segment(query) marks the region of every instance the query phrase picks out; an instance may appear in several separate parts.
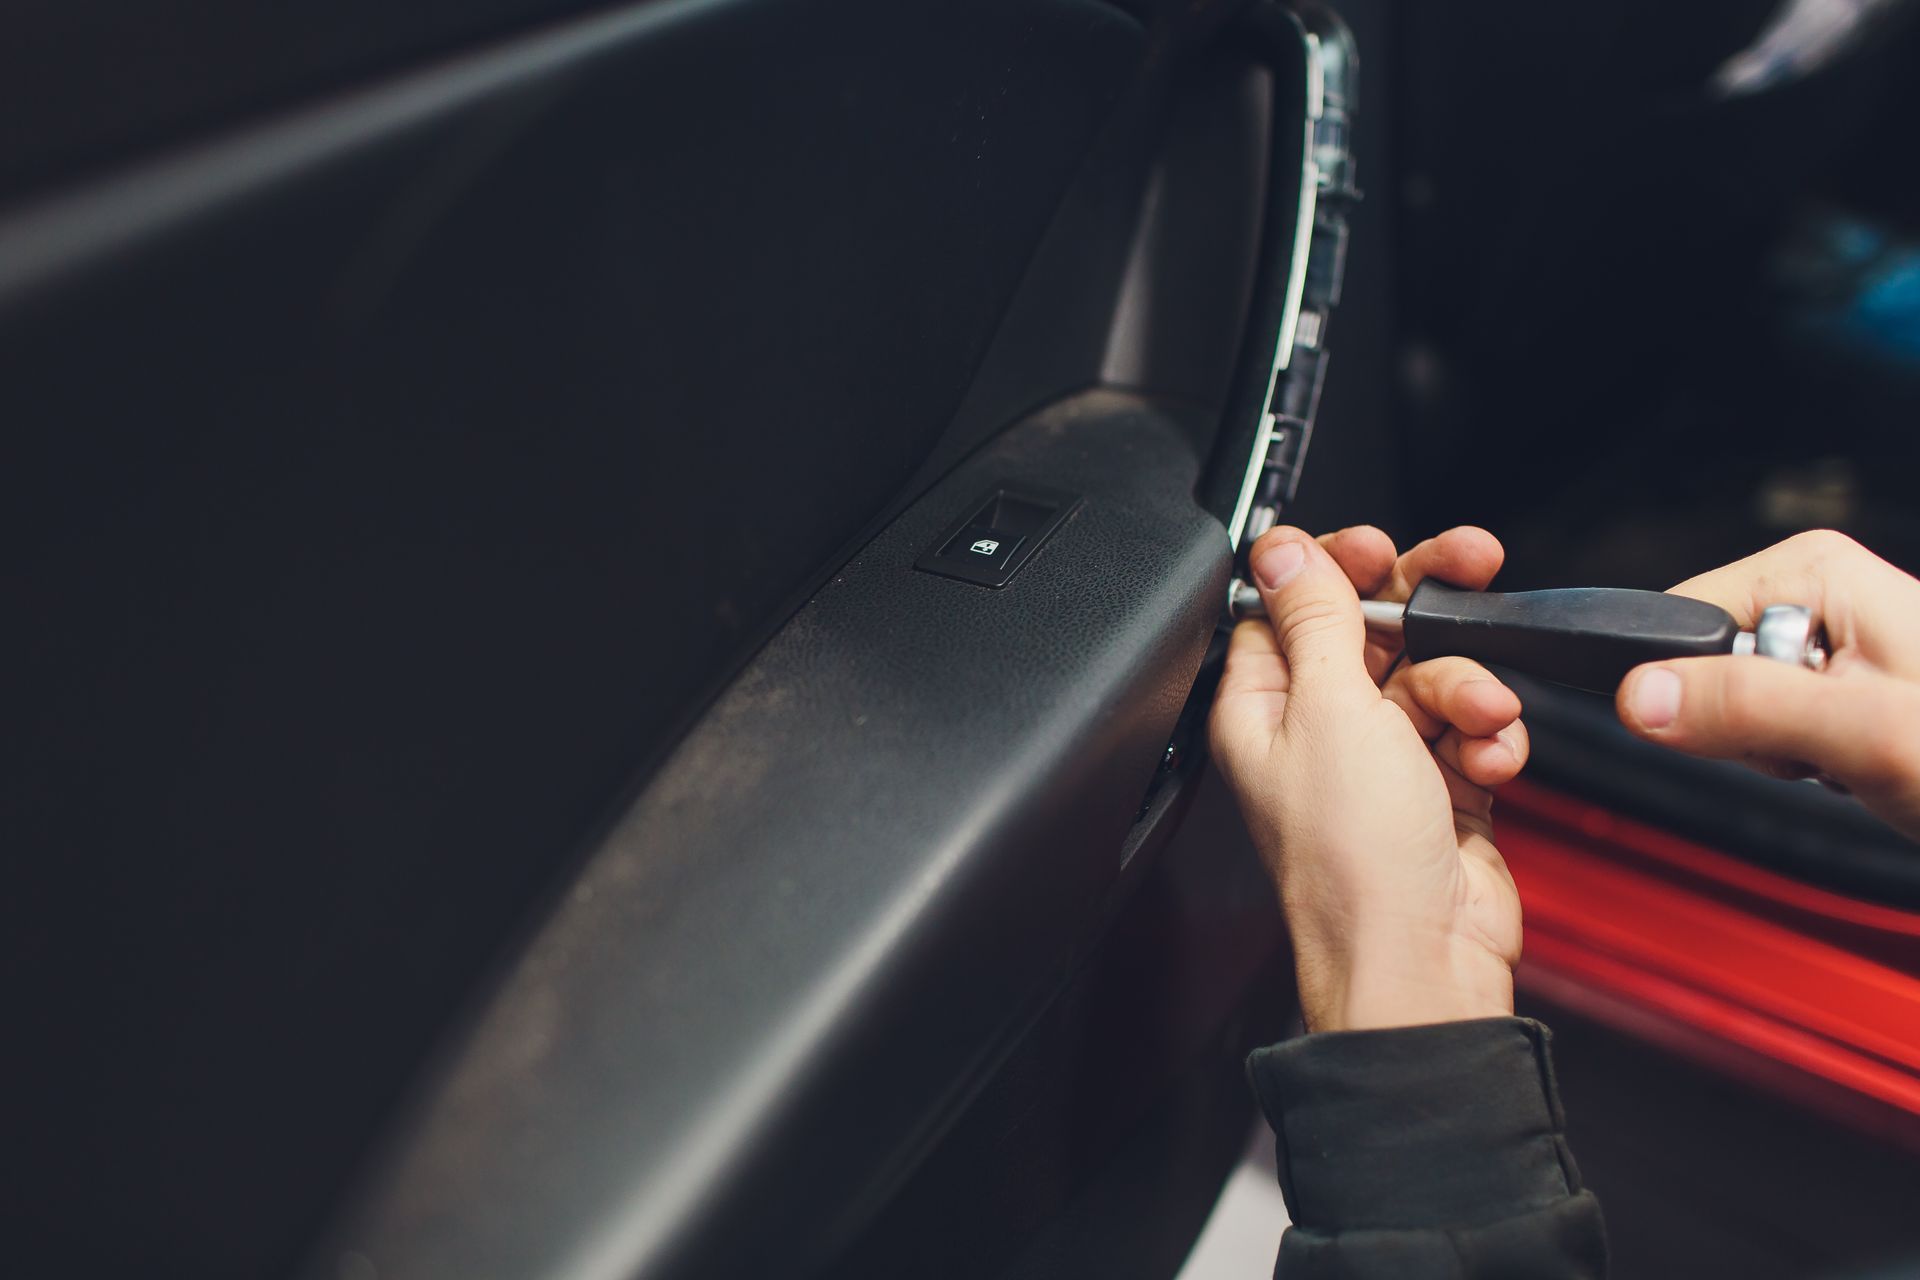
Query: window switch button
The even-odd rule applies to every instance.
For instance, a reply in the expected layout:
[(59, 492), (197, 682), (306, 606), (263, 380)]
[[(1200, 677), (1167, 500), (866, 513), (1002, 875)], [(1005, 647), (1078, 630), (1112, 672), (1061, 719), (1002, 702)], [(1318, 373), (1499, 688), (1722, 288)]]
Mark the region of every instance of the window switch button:
[(971, 505), (915, 563), (919, 570), (991, 588), (1005, 587), (1077, 507), (1080, 499), (1074, 494), (1022, 486), (997, 489)]
[(983, 525), (971, 525), (955, 535), (940, 552), (939, 559), (995, 570), (1005, 569), (1025, 539), (1020, 534)]

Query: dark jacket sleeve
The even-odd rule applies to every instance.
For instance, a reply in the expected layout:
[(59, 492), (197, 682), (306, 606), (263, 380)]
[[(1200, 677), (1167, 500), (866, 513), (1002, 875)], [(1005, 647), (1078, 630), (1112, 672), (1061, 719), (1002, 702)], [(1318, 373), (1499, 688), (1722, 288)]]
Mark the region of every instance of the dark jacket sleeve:
[(1256, 1051), (1247, 1062), (1251, 1082), (1278, 1140), (1280, 1180), (1294, 1225), (1283, 1236), (1276, 1276), (1288, 1280), (1354, 1277), (1428, 1278), (1603, 1277), (1607, 1251), (1599, 1204), (1582, 1186), (1565, 1140), (1546, 1027), (1528, 1019), (1500, 1018), (1388, 1030), (1314, 1034)]

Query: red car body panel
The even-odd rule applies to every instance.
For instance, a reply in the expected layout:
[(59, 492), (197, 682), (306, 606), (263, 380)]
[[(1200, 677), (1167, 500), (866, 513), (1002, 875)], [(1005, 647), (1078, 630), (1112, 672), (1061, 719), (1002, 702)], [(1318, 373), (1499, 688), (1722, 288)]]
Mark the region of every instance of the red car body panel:
[(1499, 844), (1519, 887), (1526, 915), (1525, 954), (1516, 978), (1521, 989), (1920, 1150), (1920, 914), (1864, 902), (1793, 880), (1537, 785), (1518, 782), (1503, 789), (1499, 817)]

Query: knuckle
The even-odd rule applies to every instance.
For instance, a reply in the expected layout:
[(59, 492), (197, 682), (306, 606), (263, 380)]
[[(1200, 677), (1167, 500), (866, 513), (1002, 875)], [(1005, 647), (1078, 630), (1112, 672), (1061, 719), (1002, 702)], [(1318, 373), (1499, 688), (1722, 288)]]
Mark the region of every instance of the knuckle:
[(1468, 658), (1460, 657), (1451, 660), (1445, 672), (1448, 681), (1456, 687), (1479, 681), (1486, 681), (1500, 683), (1490, 670), (1477, 661)]
[(1474, 679), (1488, 677), (1488, 673), (1475, 661), (1463, 657), (1447, 656), (1409, 664), (1402, 669), (1418, 690), (1429, 697), (1448, 696)]
[(1284, 633), (1290, 639), (1312, 641), (1341, 630), (1347, 622), (1346, 613), (1337, 602), (1322, 598), (1300, 601), (1288, 614), (1284, 621)]
[(1864, 552), (1864, 548), (1852, 537), (1833, 529), (1817, 529), (1799, 533), (1788, 539), (1784, 545), (1791, 547), (1805, 558), (1814, 561), (1825, 561), (1852, 557)]
[(1402, 690), (1412, 699), (1424, 705), (1431, 703), (1435, 698), (1438, 681), (1435, 660), (1417, 663), (1405, 663), (1393, 669), (1388, 678), (1388, 685)]

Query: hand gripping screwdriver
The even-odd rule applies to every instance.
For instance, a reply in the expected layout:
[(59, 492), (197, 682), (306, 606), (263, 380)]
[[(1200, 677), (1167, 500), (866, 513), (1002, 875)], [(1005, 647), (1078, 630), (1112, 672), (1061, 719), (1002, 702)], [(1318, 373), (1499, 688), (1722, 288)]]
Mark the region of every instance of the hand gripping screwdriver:
[[(1810, 609), (1792, 604), (1765, 608), (1753, 632), (1742, 631), (1730, 613), (1710, 603), (1664, 593), (1620, 588), (1574, 588), (1505, 593), (1467, 591), (1429, 579), (1420, 584), (1405, 604), (1371, 601), (1361, 604), (1369, 628), (1401, 631), (1409, 661), (1458, 655), (1575, 688), (1611, 694), (1631, 669), (1646, 662), (1690, 656), (1754, 654), (1819, 670), (1827, 664), (1827, 642)], [(1265, 616), (1258, 590), (1236, 578), (1229, 591), (1229, 611), (1237, 618)]]

